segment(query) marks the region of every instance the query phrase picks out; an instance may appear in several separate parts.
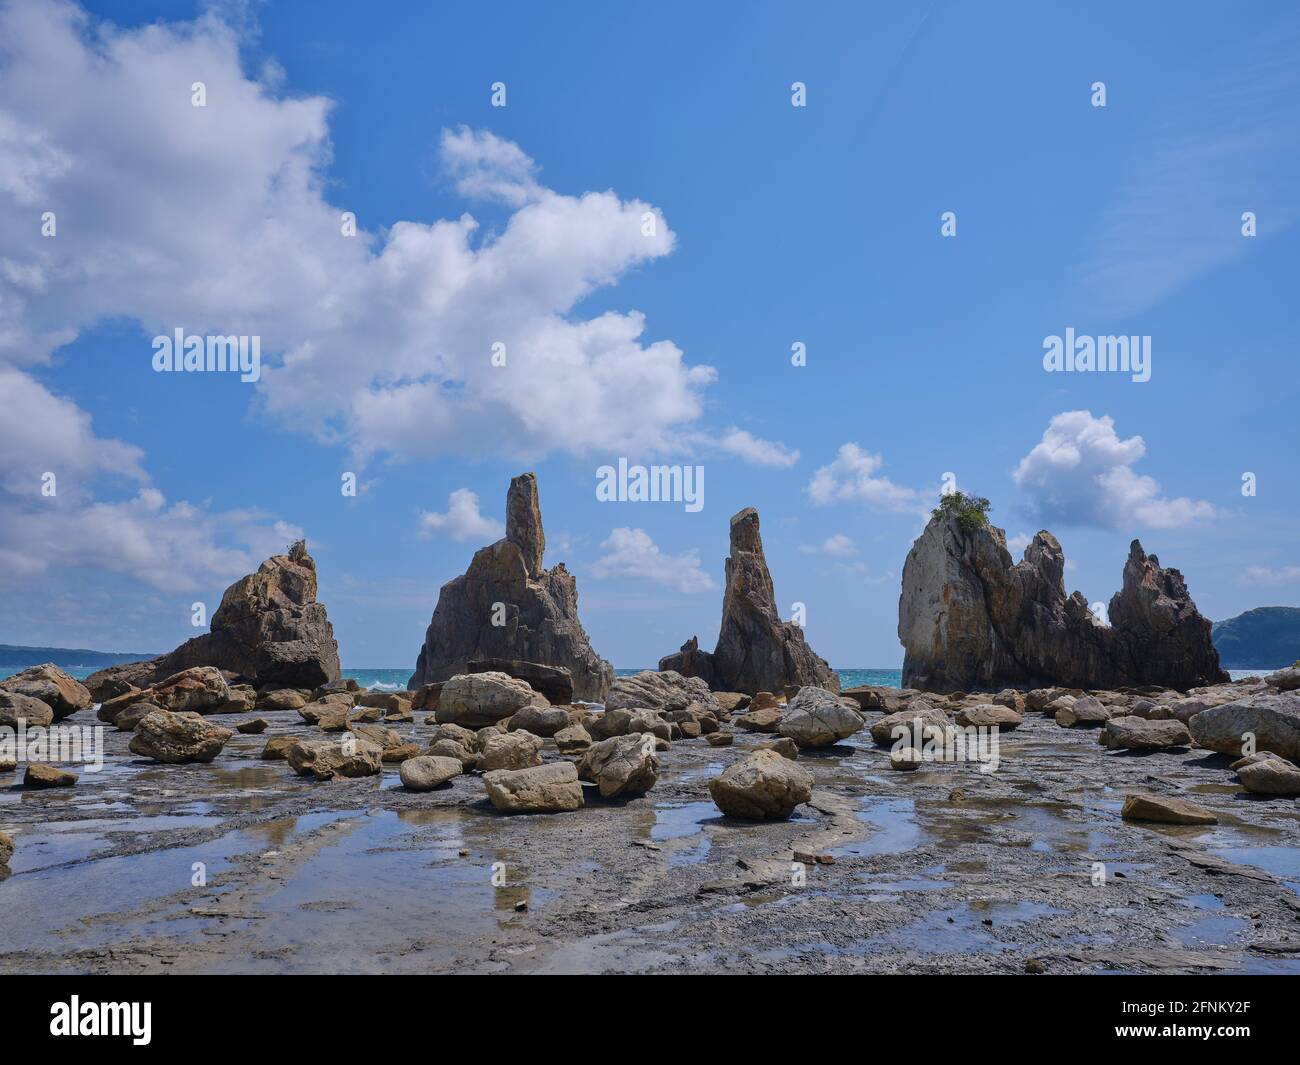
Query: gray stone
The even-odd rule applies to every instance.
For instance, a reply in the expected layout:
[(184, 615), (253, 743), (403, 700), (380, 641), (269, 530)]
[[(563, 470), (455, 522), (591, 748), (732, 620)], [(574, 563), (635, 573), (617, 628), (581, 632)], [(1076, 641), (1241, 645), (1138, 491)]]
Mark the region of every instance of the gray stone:
[(801, 748), (814, 748), (830, 746), (861, 730), (865, 723), (851, 701), (847, 702), (836, 693), (817, 687), (804, 687), (786, 706), (777, 728), (778, 733), (791, 739)]

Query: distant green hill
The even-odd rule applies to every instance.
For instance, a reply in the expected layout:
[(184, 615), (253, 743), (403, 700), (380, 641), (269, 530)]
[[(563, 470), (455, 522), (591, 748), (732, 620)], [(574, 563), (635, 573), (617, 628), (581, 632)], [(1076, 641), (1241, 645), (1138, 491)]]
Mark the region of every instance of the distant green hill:
[(1213, 623), (1212, 640), (1219, 653), (1221, 666), (1226, 669), (1250, 669), (1275, 668), (1290, 664), (1300, 659), (1300, 607), (1264, 607), (1251, 610), (1236, 617)]
[(120, 663), (147, 659), (157, 657), (152, 654), (105, 652), (92, 650), (42, 647), (30, 647), (0, 644), (0, 669), (11, 671), (21, 670), (31, 666), (49, 662), (62, 667), (76, 666), (103, 667)]

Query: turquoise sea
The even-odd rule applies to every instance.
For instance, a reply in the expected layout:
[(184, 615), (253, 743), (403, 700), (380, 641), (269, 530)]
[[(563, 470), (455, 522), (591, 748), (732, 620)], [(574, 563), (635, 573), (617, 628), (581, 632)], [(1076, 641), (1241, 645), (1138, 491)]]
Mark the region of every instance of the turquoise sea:
[[(404, 690), (411, 673), (411, 668), (344, 668), (343, 677), (354, 679), (362, 687), (384, 691)], [(901, 669), (850, 668), (836, 670), (843, 688), (859, 685), (869, 685), (896, 688), (901, 687)], [(100, 667), (62, 666), (73, 678), (82, 679)], [(1273, 670), (1228, 670), (1233, 679), (1267, 674)], [(642, 670), (626, 668), (614, 670), (617, 676), (630, 676)], [(12, 672), (18, 670), (0, 671), (0, 679)]]

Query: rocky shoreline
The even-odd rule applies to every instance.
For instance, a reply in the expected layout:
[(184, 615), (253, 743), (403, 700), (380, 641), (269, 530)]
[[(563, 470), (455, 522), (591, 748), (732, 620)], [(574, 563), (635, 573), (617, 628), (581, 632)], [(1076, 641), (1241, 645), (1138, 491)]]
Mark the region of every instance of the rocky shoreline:
[[(1300, 667), (1230, 683), (1180, 576), (1134, 545), (1106, 627), (1076, 597), (1065, 597), (1059, 544), (1042, 532), (1012, 567), (1001, 531), (940, 506), (905, 569), (899, 620), (912, 678), (938, 678), (929, 688), (840, 687), (797, 626), (779, 619), (754, 510), (733, 517), (720, 643), (708, 654), (693, 640), (656, 670), (615, 678), (578, 623), (576, 584), (561, 564), (547, 570), (535, 478), (511, 482), (506, 538), (476, 553), (468, 574), (444, 586), (408, 692), (367, 691), (340, 677), (336, 645), (303, 542), (229, 588), (207, 634), (156, 660), (110, 667), (79, 682), (49, 663), (0, 680), (0, 728), (27, 738), (104, 734), (101, 772), (55, 757), (0, 757), (0, 893), (15, 901), (0, 919), (0, 966), (16, 971), (573, 971), (1096, 972), (1292, 971), (1300, 960)], [(62, 905), (27, 928), (16, 923), (49, 896)], [(1027, 683), (1046, 674), (1109, 684)], [(958, 691), (957, 680), (1020, 682)]]

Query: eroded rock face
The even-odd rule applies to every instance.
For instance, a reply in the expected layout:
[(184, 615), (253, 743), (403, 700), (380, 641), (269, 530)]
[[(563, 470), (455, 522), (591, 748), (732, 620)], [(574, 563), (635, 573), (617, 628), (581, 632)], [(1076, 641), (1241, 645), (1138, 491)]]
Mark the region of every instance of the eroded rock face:
[(903, 686), (941, 692), (1060, 686), (1097, 689), (1158, 685), (1182, 690), (1228, 681), (1210, 639), (1210, 622), (1199, 614), (1177, 569), (1164, 569), (1133, 540), (1124, 572), (1124, 586), (1109, 603), (1110, 626), (1103, 625), (1092, 615), (1081, 592), (1067, 597), (1063, 580), (1065, 561), (1059, 542), (1049, 532), (1039, 532), (1025, 550), (1023, 561), (1012, 565), (1003, 530), (987, 525), (964, 531), (953, 514), (934, 516), (911, 549), (904, 566), (898, 632), (905, 651)]
[[(414, 690), (470, 671), (470, 663), (491, 658), (566, 668), (571, 676), (572, 697), (600, 702), (613, 679), (613, 667), (594, 652), (578, 618), (576, 582), (561, 563), (548, 570), (541, 568), (545, 539), (542, 528), (535, 476), (528, 472), (512, 479), (507, 499), (507, 537), (477, 551), (466, 573), (443, 586), (408, 688)], [(503, 611), (505, 624), (493, 624), (494, 615)]]
[(324, 605), (317, 601), (316, 565), (303, 540), (292, 545), (286, 555), (275, 555), (263, 562), (255, 573), (245, 576), (227, 588), (211, 622), (211, 631), (188, 641), (169, 654), (145, 663), (130, 663), (100, 671), (87, 678), (87, 687), (101, 699), (123, 693), (122, 684), (143, 688), (191, 667), (212, 666), (247, 679), (258, 687), (313, 688), (341, 678), (337, 646)]
[(800, 626), (779, 619), (772, 579), (765, 559), (756, 509), (747, 507), (732, 517), (730, 527), (730, 554), (726, 562), (723, 614), (718, 642), (712, 654), (698, 650), (698, 642), (693, 638), (678, 653), (662, 659), (659, 668), (702, 677), (714, 689), (752, 694), (761, 691), (781, 692), (787, 687), (815, 686), (838, 692), (839, 678), (826, 662), (811, 650)]
[(605, 710), (643, 708), (662, 713), (686, 709), (693, 707), (717, 716), (722, 710), (705, 682), (699, 677), (686, 677), (673, 671), (643, 671), (632, 676), (616, 678), (604, 699)]

